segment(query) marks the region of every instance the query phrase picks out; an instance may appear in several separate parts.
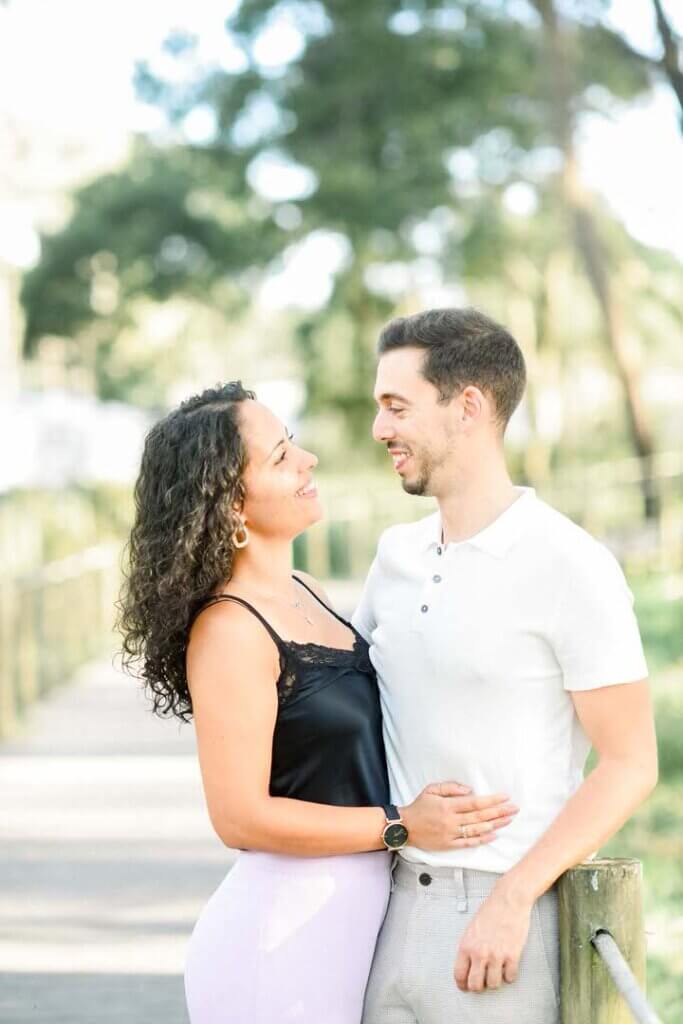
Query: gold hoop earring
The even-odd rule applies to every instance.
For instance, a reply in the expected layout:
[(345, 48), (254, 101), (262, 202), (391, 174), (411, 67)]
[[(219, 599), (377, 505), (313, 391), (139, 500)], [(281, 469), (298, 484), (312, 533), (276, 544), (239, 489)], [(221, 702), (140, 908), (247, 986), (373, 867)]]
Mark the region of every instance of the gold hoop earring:
[[(240, 521), (240, 525), (234, 532), (232, 536), (232, 543), (235, 548), (240, 549), (245, 548), (249, 542), (249, 533), (244, 522)], [(241, 531), (243, 538), (238, 540), (238, 535)]]

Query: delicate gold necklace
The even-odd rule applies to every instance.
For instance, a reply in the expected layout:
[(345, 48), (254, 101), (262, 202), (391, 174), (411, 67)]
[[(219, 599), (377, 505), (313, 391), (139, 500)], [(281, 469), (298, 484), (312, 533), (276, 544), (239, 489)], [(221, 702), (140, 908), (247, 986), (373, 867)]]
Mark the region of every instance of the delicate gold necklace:
[(301, 600), (297, 598), (292, 606), (294, 608), (301, 612), (307, 623), (312, 626), (315, 625), (313, 621), (308, 615), (304, 609), (302, 605)]
[[(285, 603), (299, 612), (304, 618), (307, 623), (311, 626), (315, 625), (314, 621), (310, 617), (305, 610), (299, 597), (293, 603), (285, 599), (276, 597), (275, 600)], [(272, 601), (272, 596), (270, 598)]]

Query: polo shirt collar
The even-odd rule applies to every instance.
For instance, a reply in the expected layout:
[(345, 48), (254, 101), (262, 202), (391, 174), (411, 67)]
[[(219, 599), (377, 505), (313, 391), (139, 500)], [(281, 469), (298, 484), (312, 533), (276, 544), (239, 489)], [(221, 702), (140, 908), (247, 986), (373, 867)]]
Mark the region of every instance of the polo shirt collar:
[[(534, 487), (515, 486), (515, 490), (519, 492), (519, 497), (491, 523), (472, 537), (459, 542), (451, 542), (444, 550), (454, 549), (463, 545), (468, 545), (479, 549), (499, 558), (504, 557), (522, 533), (531, 506), (536, 496)], [(436, 548), (441, 545), (442, 525), (439, 511), (435, 515), (428, 518), (425, 523), (424, 545), (426, 550)]]

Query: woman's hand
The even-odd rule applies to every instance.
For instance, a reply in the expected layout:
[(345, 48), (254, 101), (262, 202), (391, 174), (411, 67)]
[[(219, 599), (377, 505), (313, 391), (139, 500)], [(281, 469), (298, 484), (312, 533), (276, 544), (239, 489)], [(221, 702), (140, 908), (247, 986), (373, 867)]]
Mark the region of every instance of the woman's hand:
[(478, 846), (491, 841), (496, 835), (497, 831), (510, 823), (519, 810), (505, 794), (478, 796), (471, 794), (470, 788), (453, 782), (428, 784), (411, 804), (398, 809), (409, 833), (408, 844), (426, 850), (446, 850)]

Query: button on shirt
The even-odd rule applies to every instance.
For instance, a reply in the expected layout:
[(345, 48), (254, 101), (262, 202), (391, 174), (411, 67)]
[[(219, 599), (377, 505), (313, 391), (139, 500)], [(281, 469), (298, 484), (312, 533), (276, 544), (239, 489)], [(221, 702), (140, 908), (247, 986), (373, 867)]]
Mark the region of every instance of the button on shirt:
[(517, 499), (492, 523), (468, 540), (443, 545), (440, 512), (414, 523), (392, 527), (382, 535), (353, 623), (371, 644), (370, 655), (378, 674), (392, 803), (406, 806), (429, 783), (452, 780), (469, 785), (476, 794), (506, 793), (521, 811), (489, 844), (435, 853), (407, 845), (400, 852), (407, 860), (434, 866), (462, 866), (503, 873), (518, 862), (548, 827), (581, 782), (590, 743), (576, 715), (570, 692), (642, 680), (648, 673), (634, 611), (634, 598), (619, 564), (607, 547), (535, 495), (534, 488), (517, 487)]

